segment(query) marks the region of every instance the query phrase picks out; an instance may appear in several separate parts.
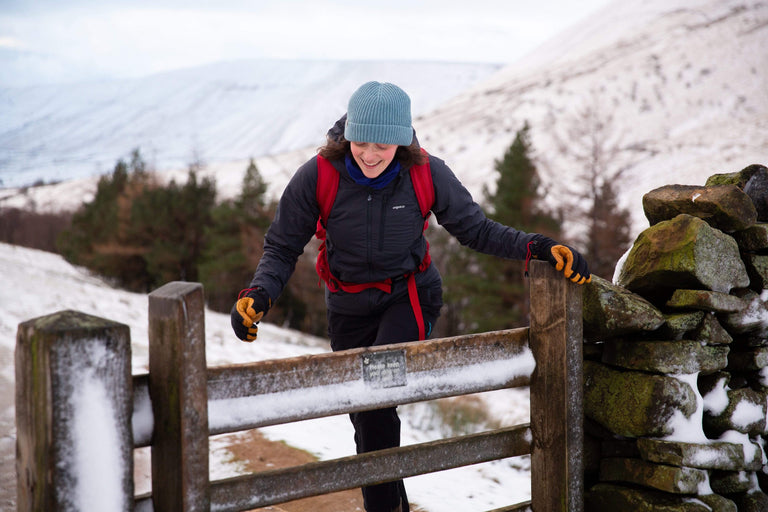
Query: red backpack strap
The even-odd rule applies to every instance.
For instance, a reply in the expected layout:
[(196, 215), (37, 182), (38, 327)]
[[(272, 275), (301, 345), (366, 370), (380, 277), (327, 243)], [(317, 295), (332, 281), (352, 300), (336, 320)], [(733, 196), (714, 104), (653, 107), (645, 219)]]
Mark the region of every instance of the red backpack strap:
[(413, 166), (410, 171), (410, 175), (420, 208), (423, 217), (427, 217), (435, 201), (435, 195), (430, 166), (427, 152), (422, 147), (421, 150), (427, 161), (423, 164)]
[(320, 210), (320, 221), (326, 222), (332, 208), (338, 189), (340, 178), (339, 173), (327, 159), (319, 155), (317, 156), (318, 178), (316, 190), (316, 195)]
[(316, 227), (316, 236), (321, 242), (316, 263), (316, 270), (321, 280), (325, 282), (330, 290), (334, 291), (338, 290), (338, 286), (334, 282), (327, 260), (326, 237), (326, 231), (325, 227), (338, 190), (340, 176), (338, 172), (328, 160), (318, 154), (317, 159), (318, 174), (317, 176), (316, 197), (319, 205), (320, 213)]

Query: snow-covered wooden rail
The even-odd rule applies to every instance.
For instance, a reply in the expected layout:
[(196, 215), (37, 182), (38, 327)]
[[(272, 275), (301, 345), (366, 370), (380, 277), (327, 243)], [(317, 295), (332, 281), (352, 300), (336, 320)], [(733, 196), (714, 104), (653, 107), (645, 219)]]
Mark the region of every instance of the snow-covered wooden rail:
[[(197, 283), (173, 282), (149, 294), (149, 374), (130, 377), (130, 343), (127, 326), (75, 312), (63, 312), (20, 324), (17, 344), (18, 510), (81, 510), (230, 511), (249, 510), (296, 499), (498, 459), (531, 454), (531, 501), (495, 511), (577, 512), (583, 510), (582, 425), (582, 335), (580, 290), (545, 263), (535, 262), (531, 268), (531, 322), (525, 328), (207, 369), (205, 356), (203, 288)], [(531, 385), (531, 423), (481, 433), (209, 482), (209, 436), (269, 425), (502, 388)], [(133, 447), (152, 446), (152, 495), (133, 498)], [(111, 432), (100, 466), (83, 468), (77, 451), (91, 449), (99, 440), (82, 438), (82, 421), (99, 421), (101, 429)], [(111, 492), (88, 492), (111, 484)]]

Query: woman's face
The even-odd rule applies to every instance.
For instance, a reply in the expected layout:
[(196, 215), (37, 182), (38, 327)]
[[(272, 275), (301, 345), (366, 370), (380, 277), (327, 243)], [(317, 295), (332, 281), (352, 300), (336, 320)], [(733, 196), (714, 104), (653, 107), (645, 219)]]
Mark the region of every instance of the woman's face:
[(364, 174), (368, 178), (376, 178), (387, 168), (394, 158), (398, 145), (393, 145), (358, 142), (350, 142), (351, 153), (354, 159)]

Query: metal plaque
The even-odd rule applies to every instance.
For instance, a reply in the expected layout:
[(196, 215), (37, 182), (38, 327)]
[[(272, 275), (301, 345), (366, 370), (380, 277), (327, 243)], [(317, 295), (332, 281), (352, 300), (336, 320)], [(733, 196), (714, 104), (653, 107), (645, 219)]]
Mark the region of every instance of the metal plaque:
[(405, 350), (394, 350), (379, 352), (367, 353), (362, 356), (362, 361), (363, 379), (366, 384), (374, 388), (385, 388), (403, 386), (407, 385), (406, 370)]

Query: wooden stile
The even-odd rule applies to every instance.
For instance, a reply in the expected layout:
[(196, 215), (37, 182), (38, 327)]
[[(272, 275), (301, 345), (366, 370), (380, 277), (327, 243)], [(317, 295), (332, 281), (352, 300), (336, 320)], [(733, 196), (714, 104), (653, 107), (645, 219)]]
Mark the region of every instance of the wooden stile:
[(582, 347), (583, 341), (581, 288), (565, 279), (549, 265), (541, 263), (531, 267), (530, 346), (537, 363), (531, 381), (531, 428), (533, 436), (531, 460), (532, 501), (534, 512), (579, 512), (583, 510), (583, 387), (583, 366)]
[[(132, 403), (131, 390), (131, 350), (128, 326), (75, 311), (64, 311), (27, 321), (19, 325), (15, 353), (16, 391), (15, 401), (17, 436), (17, 510), (57, 512), (81, 510), (81, 503), (90, 490), (107, 486), (116, 493), (122, 491), (122, 496), (99, 494), (88, 501), (91, 507), (107, 506), (116, 511), (133, 511), (133, 446), (131, 432)], [(87, 436), (89, 428), (114, 428), (113, 436)], [(99, 425), (82, 425), (82, 414), (94, 411), (98, 416)], [(83, 452), (100, 455), (100, 460), (83, 460)], [(109, 471), (98, 473), (99, 464), (104, 464)]]
[(154, 429), (151, 452), (152, 466), (152, 498), (155, 510), (181, 512), (206, 511), (210, 509), (208, 416), (207, 411), (207, 381), (205, 349), (204, 297), (202, 285), (197, 283), (171, 282), (149, 294), (149, 390), (154, 418)]
[[(131, 376), (128, 327), (69, 311), (20, 324), (16, 357), (19, 490), (19, 510), (72, 510), (56, 496), (72, 486), (75, 471), (57, 459), (56, 445), (67, 430), (51, 428), (52, 421), (66, 425), (74, 413), (51, 398), (51, 388), (70, 385), (77, 376), (66, 372), (73, 348), (93, 337), (104, 340), (120, 362), (113, 371), (101, 372), (110, 399), (122, 415), (118, 425), (130, 474), (123, 481), (128, 503), (133, 493), (131, 446), (152, 446), (152, 494), (136, 498), (125, 510), (232, 512), (503, 458), (531, 454), (531, 500), (491, 512), (583, 512), (582, 304), (580, 287), (563, 278), (548, 263), (536, 261), (530, 265), (531, 326), (518, 329), (212, 368), (206, 366), (203, 288), (199, 283), (172, 282), (149, 294), (149, 374)], [(531, 385), (531, 423), (480, 433), (209, 482), (209, 435), (463, 394)], [(138, 430), (131, 440), (131, 411), (147, 414), (150, 399), (154, 426)]]

